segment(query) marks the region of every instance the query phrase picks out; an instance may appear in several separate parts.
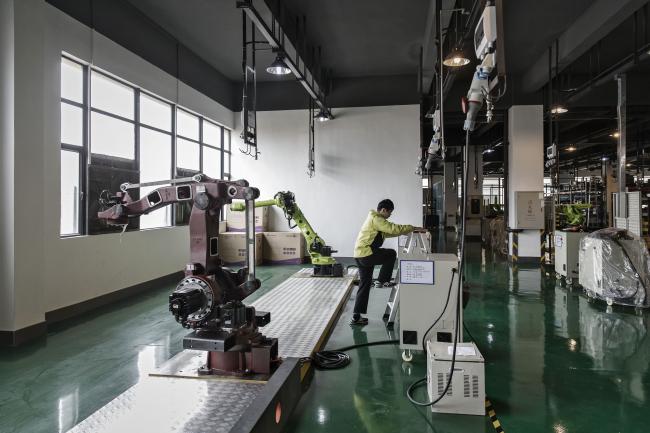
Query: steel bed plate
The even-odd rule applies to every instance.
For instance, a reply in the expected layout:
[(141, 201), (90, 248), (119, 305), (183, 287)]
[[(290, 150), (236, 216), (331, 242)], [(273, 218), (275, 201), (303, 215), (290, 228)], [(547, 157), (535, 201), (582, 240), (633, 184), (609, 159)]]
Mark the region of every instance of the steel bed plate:
[(72, 429), (70, 433), (103, 433), (134, 432), (179, 433), (183, 432), (192, 433), (228, 433), (244, 412), (262, 390), (264, 384), (235, 382), (212, 380), (189, 380), (180, 378), (158, 377), (150, 377), (144, 379), (123, 393)]
[[(176, 355), (156, 370), (103, 407), (68, 432), (73, 433), (93, 433), (154, 431), (158, 433), (200, 432), (230, 432), (236, 424), (241, 427), (240, 417), (248, 410), (247, 417), (256, 406), (251, 406), (258, 396), (262, 398), (265, 392), (266, 378), (256, 377), (248, 378), (199, 376), (194, 370), (205, 360), (205, 352), (186, 350)], [(284, 358), (294, 358), (307, 357), (320, 348), (335, 321), (351, 290), (353, 277), (333, 278), (305, 278), (303, 269), (252, 303), (258, 310), (271, 312), (271, 323), (261, 329), (266, 336), (279, 338), (279, 355)], [(305, 377), (304, 365), (300, 377)]]
[(271, 323), (260, 329), (265, 336), (278, 338), (278, 349), (280, 357), (307, 357), (317, 350), (325, 335), (337, 317), (337, 313), (347, 298), (352, 285), (352, 277), (334, 278), (307, 278), (299, 277), (295, 274), (251, 304), (258, 310), (271, 312)]

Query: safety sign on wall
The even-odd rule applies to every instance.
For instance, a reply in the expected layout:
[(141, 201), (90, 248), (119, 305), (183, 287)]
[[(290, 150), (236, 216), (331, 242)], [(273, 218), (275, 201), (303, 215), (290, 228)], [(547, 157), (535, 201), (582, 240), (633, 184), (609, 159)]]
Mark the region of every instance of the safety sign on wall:
[(419, 284), (434, 285), (434, 261), (416, 260), (400, 260), (400, 283), (405, 284)]

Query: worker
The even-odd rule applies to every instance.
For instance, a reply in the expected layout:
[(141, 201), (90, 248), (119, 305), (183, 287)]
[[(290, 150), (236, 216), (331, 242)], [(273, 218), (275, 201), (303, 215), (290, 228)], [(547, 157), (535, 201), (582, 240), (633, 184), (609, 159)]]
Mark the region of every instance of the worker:
[(380, 265), (381, 267), (378, 279), (374, 287), (390, 287), (394, 285), (391, 280), (396, 258), (396, 251), (392, 249), (381, 248), (386, 237), (393, 237), (410, 233), (414, 231), (424, 231), (424, 229), (410, 225), (401, 225), (392, 223), (386, 220), (391, 216), (394, 209), (394, 204), (389, 198), (379, 201), (376, 211), (371, 210), (361, 228), (356, 241), (354, 251), (354, 257), (357, 263), (359, 271), (359, 284), (353, 314), (350, 324), (355, 325), (367, 325), (368, 319), (361, 314), (366, 314), (373, 274), (375, 265)]

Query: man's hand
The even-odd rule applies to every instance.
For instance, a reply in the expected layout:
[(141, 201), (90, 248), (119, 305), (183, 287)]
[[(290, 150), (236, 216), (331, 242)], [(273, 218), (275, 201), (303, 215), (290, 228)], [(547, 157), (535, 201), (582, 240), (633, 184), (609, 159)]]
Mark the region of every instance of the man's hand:
[(427, 229), (422, 227), (414, 227), (413, 230), (413, 232), (418, 233), (426, 233), (427, 231)]

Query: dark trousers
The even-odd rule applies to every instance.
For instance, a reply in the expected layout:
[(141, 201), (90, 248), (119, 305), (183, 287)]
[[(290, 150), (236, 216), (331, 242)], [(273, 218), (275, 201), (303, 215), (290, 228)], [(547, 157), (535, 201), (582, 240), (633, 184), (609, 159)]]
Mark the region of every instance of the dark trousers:
[(378, 248), (369, 256), (356, 259), (359, 270), (359, 287), (357, 292), (354, 310), (354, 314), (365, 314), (367, 310), (369, 295), (372, 284), (374, 266), (381, 265), (378, 281), (382, 283), (390, 281), (396, 258), (396, 251), (391, 249)]

